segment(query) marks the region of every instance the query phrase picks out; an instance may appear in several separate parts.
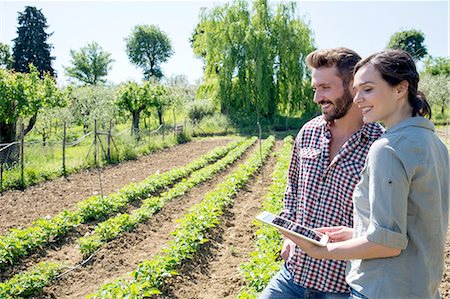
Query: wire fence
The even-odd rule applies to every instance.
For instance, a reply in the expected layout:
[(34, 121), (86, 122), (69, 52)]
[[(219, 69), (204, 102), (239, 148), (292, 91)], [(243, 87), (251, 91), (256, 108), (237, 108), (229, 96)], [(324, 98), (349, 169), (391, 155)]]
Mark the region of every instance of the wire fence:
[(61, 139), (52, 141), (45, 140), (24, 142), (23, 123), (21, 127), (21, 133), (18, 141), (0, 144), (0, 192), (9, 189), (22, 189), (27, 186), (56, 177), (65, 176), (84, 168), (96, 167), (121, 161), (135, 158), (139, 148), (150, 148), (159, 144), (163, 144), (169, 139), (175, 139), (186, 130), (188, 124), (185, 119), (184, 124), (160, 125), (154, 130), (147, 128), (138, 130), (128, 129), (117, 133), (111, 120), (106, 130), (100, 130), (95, 120), (94, 129), (75, 139), (68, 139), (67, 124), (63, 123)]

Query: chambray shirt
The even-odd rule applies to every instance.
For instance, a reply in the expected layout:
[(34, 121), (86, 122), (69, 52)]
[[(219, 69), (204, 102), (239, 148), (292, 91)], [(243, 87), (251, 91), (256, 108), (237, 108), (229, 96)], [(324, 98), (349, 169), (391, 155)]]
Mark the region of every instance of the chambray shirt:
[(391, 128), (371, 146), (360, 181), (356, 187), (353, 195), (354, 207), (354, 237), (366, 236), (369, 241), (402, 250), (397, 257), (362, 260), (354, 260), (348, 263), (346, 280), (351, 287), (369, 298), (439, 298), (438, 290), (444, 270), (444, 254), (449, 212), (449, 155), (446, 147), (435, 134), (433, 123), (422, 117), (412, 117), (401, 122)]
[[(353, 209), (352, 196), (354, 189), (360, 178), (360, 173), (364, 166), (366, 156), (372, 143), (384, 133), (384, 129), (377, 123), (364, 124), (360, 130), (354, 133), (342, 147), (337, 155), (330, 161), (329, 146), (332, 138), (329, 124), (324, 120), (323, 116), (318, 116), (305, 124), (300, 131), (295, 140), (284, 199), (284, 209), (281, 215), (297, 223), (314, 228), (318, 227), (343, 225), (351, 227), (353, 223)], [(295, 283), (305, 288), (310, 288), (324, 292), (348, 292), (349, 288), (345, 280), (346, 261), (340, 261), (315, 259), (305, 254), (300, 248), (296, 246), (295, 253), (288, 258), (286, 265), (293, 277)]]

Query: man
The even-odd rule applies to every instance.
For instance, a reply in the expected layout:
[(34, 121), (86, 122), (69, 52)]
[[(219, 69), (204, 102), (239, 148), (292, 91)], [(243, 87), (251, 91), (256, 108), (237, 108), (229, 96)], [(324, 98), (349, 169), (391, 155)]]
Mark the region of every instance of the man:
[[(353, 70), (360, 57), (356, 52), (346, 48), (336, 48), (327, 50), (315, 51), (307, 55), (307, 63), (312, 72), (312, 84), (314, 91), (314, 102), (321, 107), (322, 115), (311, 120), (302, 127), (296, 138), (288, 174), (287, 186), (284, 197), (284, 209), (280, 216), (308, 227), (353, 226), (353, 214), (352, 193), (359, 179), (370, 146), (384, 131), (380, 125), (372, 123), (363, 125), (361, 110), (353, 102)], [(283, 268), (271, 281), (261, 295), (259, 299), (276, 298), (349, 298), (349, 288), (345, 281), (346, 261), (319, 260), (309, 257), (290, 240), (285, 239), (281, 254), (285, 262)]]

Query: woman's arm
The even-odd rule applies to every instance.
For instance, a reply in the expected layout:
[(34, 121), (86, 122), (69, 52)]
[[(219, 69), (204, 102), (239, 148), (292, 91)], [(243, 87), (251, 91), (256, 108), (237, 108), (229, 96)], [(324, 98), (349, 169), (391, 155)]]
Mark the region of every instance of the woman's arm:
[(401, 253), (401, 249), (397, 248), (392, 248), (369, 241), (366, 237), (360, 237), (341, 242), (329, 243), (325, 247), (318, 246), (295, 236), (284, 234), (286, 238), (289, 238), (307, 254), (312, 257), (318, 259), (346, 260), (361, 259), (386, 258), (396, 256)]

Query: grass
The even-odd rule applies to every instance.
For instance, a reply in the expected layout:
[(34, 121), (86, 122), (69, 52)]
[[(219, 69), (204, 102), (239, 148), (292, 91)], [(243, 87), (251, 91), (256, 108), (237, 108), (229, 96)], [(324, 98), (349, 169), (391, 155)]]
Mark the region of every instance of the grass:
[[(93, 146), (94, 136), (90, 135), (81, 142), (76, 145), (71, 145), (71, 140), (67, 143), (65, 155), (65, 174), (75, 173), (82, 169), (87, 169), (93, 167), (102, 167), (108, 164), (112, 164), (127, 160), (132, 160), (140, 156), (190, 140), (191, 136), (185, 133), (181, 134), (176, 137), (172, 134), (167, 134), (163, 141), (161, 135), (150, 136), (143, 136), (138, 140), (126, 133), (113, 138), (114, 142), (111, 142), (111, 158), (108, 162), (106, 158), (107, 144), (107, 136), (101, 136), (100, 140), (97, 144), (97, 161), (94, 160), (94, 156), (95, 146)], [(29, 142), (24, 145), (24, 179), (22, 182), (20, 166), (16, 164), (9, 168), (4, 167), (0, 184), (0, 191), (11, 189), (22, 189), (64, 175), (62, 146), (62, 142), (48, 142), (45, 146), (40, 142)]]

